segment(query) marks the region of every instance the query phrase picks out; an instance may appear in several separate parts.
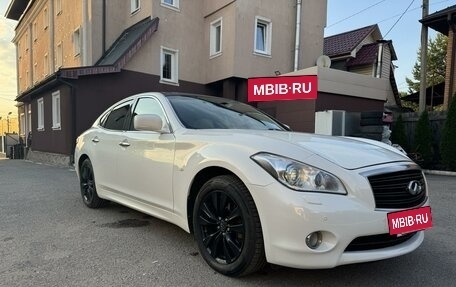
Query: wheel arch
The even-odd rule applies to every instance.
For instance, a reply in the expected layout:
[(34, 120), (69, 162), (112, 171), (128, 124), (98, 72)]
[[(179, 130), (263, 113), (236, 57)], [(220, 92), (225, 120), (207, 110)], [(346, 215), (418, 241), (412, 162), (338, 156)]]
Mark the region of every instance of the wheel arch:
[(236, 174), (229, 170), (225, 168), (217, 166), (211, 166), (203, 169), (198, 172), (195, 176), (192, 182), (190, 187), (189, 192), (187, 199), (187, 217), (188, 225), (190, 233), (193, 233), (193, 211), (196, 197), (201, 188), (206, 182), (215, 177), (222, 175), (230, 175), (234, 176), (243, 182), (241, 178), (239, 178)]

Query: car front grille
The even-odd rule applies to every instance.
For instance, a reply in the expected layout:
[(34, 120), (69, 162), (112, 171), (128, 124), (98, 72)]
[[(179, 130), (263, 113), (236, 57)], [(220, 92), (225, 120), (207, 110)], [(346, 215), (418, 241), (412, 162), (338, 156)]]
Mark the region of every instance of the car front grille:
[[(426, 201), (426, 186), (423, 174), (420, 169), (409, 169), (399, 171), (368, 176), (368, 179), (371, 185), (376, 204), (376, 208), (394, 209), (403, 208), (409, 208), (418, 206)], [(415, 195), (411, 194), (408, 190), (408, 185), (413, 181), (417, 181), (421, 186), (421, 192)]]
[(344, 251), (361, 251), (379, 249), (394, 246), (402, 243), (412, 238), (416, 233), (416, 232), (398, 236), (396, 235), (384, 234), (367, 236), (359, 237), (353, 240), (347, 247)]

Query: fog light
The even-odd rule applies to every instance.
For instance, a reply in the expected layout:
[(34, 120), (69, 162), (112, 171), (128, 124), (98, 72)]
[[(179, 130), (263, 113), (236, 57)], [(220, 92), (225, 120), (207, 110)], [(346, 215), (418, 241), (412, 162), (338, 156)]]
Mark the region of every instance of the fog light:
[(309, 248), (314, 249), (318, 248), (322, 242), (322, 233), (319, 231), (311, 233), (306, 237), (306, 243)]

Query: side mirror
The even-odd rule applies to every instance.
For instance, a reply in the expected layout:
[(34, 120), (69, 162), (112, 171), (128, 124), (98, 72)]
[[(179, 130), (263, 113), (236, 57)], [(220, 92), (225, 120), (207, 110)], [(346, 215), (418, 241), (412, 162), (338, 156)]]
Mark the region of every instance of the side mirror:
[(164, 124), (163, 120), (159, 115), (153, 114), (143, 114), (141, 115), (136, 115), (133, 122), (135, 131), (136, 130), (143, 131), (151, 131), (161, 133), (169, 133), (170, 131), (167, 125), (168, 124)]

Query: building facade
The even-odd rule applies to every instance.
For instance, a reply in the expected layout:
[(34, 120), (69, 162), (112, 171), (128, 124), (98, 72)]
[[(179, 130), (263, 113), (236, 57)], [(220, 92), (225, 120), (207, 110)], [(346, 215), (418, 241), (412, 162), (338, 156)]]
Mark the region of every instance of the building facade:
[[(29, 157), (54, 158), (64, 164), (71, 161), (76, 137), (91, 125), (98, 115), (113, 103), (132, 94), (147, 91), (179, 91), (209, 94), (243, 101), (247, 100), (247, 78), (258, 76), (271, 76), (292, 71), (294, 65), (296, 29), (297, 1), (251, 0), (133, 0), (129, 1), (121, 0), (31, 0), (27, 1), (11, 0), (5, 17), (17, 20), (16, 34), (13, 40), (17, 48), (19, 118), (21, 122), (21, 134), (29, 146)], [(326, 11), (327, 1), (310, 0), (302, 1), (298, 68), (312, 67), (323, 50), (323, 30), (326, 23)]]

